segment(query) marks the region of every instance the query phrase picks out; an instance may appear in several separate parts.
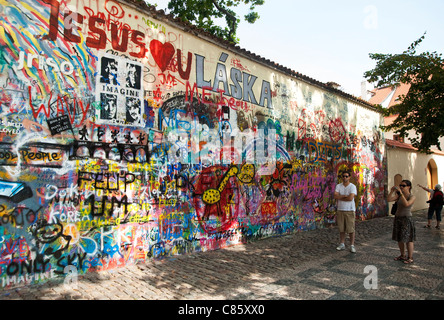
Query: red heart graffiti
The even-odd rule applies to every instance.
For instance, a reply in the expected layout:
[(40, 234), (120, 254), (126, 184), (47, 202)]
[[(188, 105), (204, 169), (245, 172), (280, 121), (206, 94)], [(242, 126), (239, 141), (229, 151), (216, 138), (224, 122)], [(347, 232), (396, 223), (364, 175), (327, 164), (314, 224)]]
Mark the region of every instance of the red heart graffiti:
[(155, 61), (162, 71), (163, 72), (166, 70), (175, 53), (175, 51), (174, 46), (170, 43), (168, 42), (164, 44), (157, 40), (152, 40), (150, 44), (150, 50), (153, 57)]

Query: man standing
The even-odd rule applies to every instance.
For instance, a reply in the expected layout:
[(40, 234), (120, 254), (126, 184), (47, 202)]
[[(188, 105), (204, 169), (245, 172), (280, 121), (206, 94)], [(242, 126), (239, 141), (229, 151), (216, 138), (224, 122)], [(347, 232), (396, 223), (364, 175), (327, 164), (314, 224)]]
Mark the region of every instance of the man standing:
[(337, 248), (337, 250), (345, 250), (345, 238), (347, 232), (350, 238), (350, 243), (351, 245), (350, 250), (353, 254), (356, 252), (354, 244), (355, 238), (355, 204), (354, 199), (357, 194), (357, 189), (355, 185), (349, 181), (351, 176), (350, 171), (344, 171), (342, 174), (342, 178), (343, 182), (337, 185), (335, 189), (334, 197), (337, 201), (337, 221), (340, 234), (340, 244)]
[(440, 184), (437, 184), (434, 189), (430, 189), (419, 184), (417, 185), (426, 191), (430, 192), (430, 200), (426, 202), (429, 203), (428, 216), (428, 222), (426, 226), (423, 227), (427, 228), (431, 228), (431, 224), (433, 216), (436, 212), (436, 218), (437, 222), (436, 229), (440, 229), (441, 215), (442, 210), (443, 208), (444, 200), (443, 195), (442, 188)]

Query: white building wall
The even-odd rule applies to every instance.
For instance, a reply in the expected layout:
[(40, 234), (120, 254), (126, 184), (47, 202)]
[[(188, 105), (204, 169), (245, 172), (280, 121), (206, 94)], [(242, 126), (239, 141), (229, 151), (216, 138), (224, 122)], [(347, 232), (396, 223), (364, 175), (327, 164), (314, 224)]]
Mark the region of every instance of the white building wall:
[(436, 163), (438, 169), (437, 171), (438, 183), (444, 186), (444, 155), (434, 154), (428, 155), (406, 149), (388, 147), (387, 152), (388, 192), (394, 184), (394, 178), (396, 174), (400, 174), (403, 179), (410, 180), (412, 183), (412, 193), (417, 197), (413, 209), (414, 211), (424, 209), (428, 207), (427, 201), (429, 197), (429, 193), (418, 187), (418, 184), (425, 186), (427, 186), (427, 165), (432, 158)]

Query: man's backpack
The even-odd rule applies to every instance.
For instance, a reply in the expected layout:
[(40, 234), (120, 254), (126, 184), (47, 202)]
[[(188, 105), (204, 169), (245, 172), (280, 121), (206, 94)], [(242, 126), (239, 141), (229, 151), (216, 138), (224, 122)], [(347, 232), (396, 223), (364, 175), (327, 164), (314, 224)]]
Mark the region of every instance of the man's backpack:
[(434, 191), (434, 193), (433, 197), (430, 201), (430, 205), (433, 206), (440, 206), (444, 204), (444, 196), (442, 191)]

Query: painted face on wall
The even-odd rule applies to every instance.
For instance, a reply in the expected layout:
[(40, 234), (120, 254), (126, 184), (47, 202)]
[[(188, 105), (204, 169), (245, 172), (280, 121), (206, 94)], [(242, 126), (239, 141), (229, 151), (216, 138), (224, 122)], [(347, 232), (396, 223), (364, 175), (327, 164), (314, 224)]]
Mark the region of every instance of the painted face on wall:
[(116, 95), (108, 94), (101, 94), (101, 98), (102, 98), (101, 102), (102, 104), (101, 115), (101, 119), (105, 119), (109, 120), (116, 119), (117, 113), (117, 97)]
[(126, 121), (129, 123), (137, 123), (141, 120), (141, 115), (140, 100), (138, 99), (127, 98), (127, 114)]
[(32, 227), (32, 231), (39, 243), (51, 243), (58, 239), (62, 234), (63, 230), (63, 226), (59, 223), (53, 224), (49, 224), (46, 220), (42, 220), (33, 225)]

